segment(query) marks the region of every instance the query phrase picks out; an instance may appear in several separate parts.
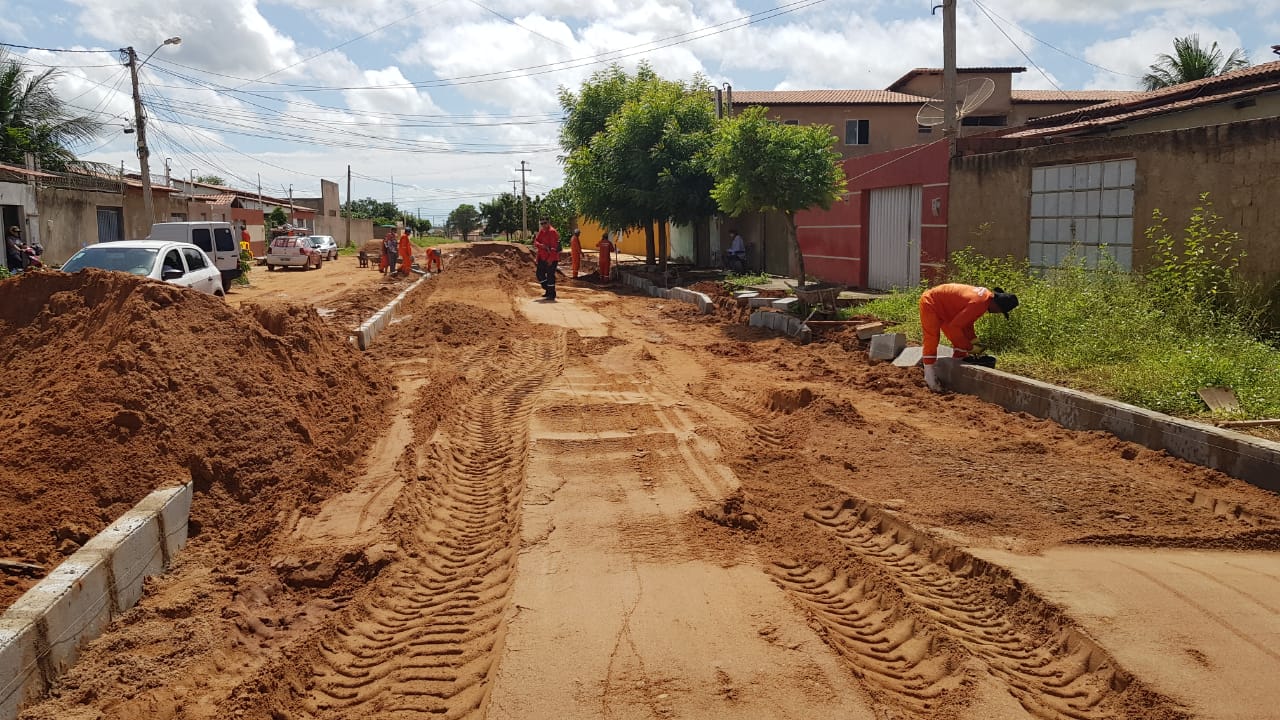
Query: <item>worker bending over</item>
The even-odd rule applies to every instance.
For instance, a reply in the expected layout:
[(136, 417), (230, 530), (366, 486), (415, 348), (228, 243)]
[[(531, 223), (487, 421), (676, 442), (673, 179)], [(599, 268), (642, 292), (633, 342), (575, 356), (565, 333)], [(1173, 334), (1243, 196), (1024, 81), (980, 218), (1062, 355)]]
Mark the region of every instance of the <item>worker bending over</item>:
[(429, 272), (442, 272), (443, 268), (442, 259), (442, 255), (439, 249), (434, 246), (426, 248), (426, 270)]
[(933, 287), (922, 294), (919, 305), (923, 339), (923, 362), (926, 385), (933, 391), (941, 391), (942, 387), (936, 376), (936, 364), (940, 331), (950, 340), (954, 349), (954, 357), (965, 358), (972, 349), (976, 335), (973, 324), (987, 312), (1002, 313), (1008, 318), (1008, 312), (1018, 306), (1018, 297), (999, 288), (992, 289), (955, 283), (950, 283)]

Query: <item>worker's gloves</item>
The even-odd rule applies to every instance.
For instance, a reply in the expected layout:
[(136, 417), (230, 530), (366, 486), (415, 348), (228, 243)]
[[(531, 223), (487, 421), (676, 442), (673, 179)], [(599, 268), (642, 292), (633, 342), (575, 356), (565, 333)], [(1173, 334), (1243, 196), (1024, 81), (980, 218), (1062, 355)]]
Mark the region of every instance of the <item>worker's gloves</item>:
[(929, 389), (935, 392), (941, 392), (943, 389), (942, 385), (937, 376), (936, 365), (924, 365), (924, 379)]

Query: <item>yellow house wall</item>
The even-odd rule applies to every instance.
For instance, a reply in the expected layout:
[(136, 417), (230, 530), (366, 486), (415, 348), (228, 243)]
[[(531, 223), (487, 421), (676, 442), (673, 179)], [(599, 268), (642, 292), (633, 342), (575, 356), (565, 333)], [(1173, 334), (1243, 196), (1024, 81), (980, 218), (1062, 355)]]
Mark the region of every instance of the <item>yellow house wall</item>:
[[(618, 252), (625, 254), (636, 255), (643, 257), (646, 253), (646, 240), (644, 231), (636, 228), (623, 232), (620, 242), (616, 237), (612, 237)], [(581, 244), (584, 250), (588, 249), (595, 250), (604, 230), (599, 224), (585, 217), (578, 217), (576, 225), (581, 231)], [(670, 257), (672, 249), (670, 226), (668, 226), (668, 253)], [(657, 239), (655, 234), (655, 244)], [(567, 236), (563, 237), (567, 241)]]

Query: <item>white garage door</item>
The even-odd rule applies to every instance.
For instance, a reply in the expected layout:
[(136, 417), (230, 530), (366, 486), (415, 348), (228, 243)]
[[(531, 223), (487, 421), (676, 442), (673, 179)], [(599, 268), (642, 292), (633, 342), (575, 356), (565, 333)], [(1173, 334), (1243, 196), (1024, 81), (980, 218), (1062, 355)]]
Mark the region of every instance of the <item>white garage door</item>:
[(921, 198), (921, 186), (900, 186), (891, 188), (873, 189), (870, 194), (869, 233), (868, 284), (870, 288), (883, 290), (910, 287), (920, 283)]

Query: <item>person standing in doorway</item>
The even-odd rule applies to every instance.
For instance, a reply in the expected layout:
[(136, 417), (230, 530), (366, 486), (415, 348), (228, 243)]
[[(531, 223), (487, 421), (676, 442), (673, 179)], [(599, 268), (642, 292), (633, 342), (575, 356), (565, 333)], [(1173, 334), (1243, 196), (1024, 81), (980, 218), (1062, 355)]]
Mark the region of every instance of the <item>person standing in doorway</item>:
[(23, 248), (20, 228), (16, 225), (8, 228), (5, 237), (6, 264), (10, 272), (20, 272), (27, 267), (26, 258), (28, 257)]
[(599, 277), (602, 282), (608, 282), (611, 278), (611, 260), (614, 247), (613, 243), (610, 241), (608, 232), (604, 232), (598, 244), (598, 273)]
[(746, 273), (746, 248), (744, 240), (740, 234), (735, 228), (730, 230), (731, 241), (727, 253), (727, 267), (740, 273)]
[(549, 301), (556, 301), (556, 274), (560, 251), (560, 238), (558, 233), (547, 218), (540, 218), (540, 228), (534, 240), (537, 264), (537, 275), (539, 283), (544, 288), (544, 294), (543, 298)]
[(578, 277), (579, 273), (582, 251), (580, 240), (580, 230), (575, 228), (572, 232), (570, 242), (571, 264), (571, 276), (574, 280)]

